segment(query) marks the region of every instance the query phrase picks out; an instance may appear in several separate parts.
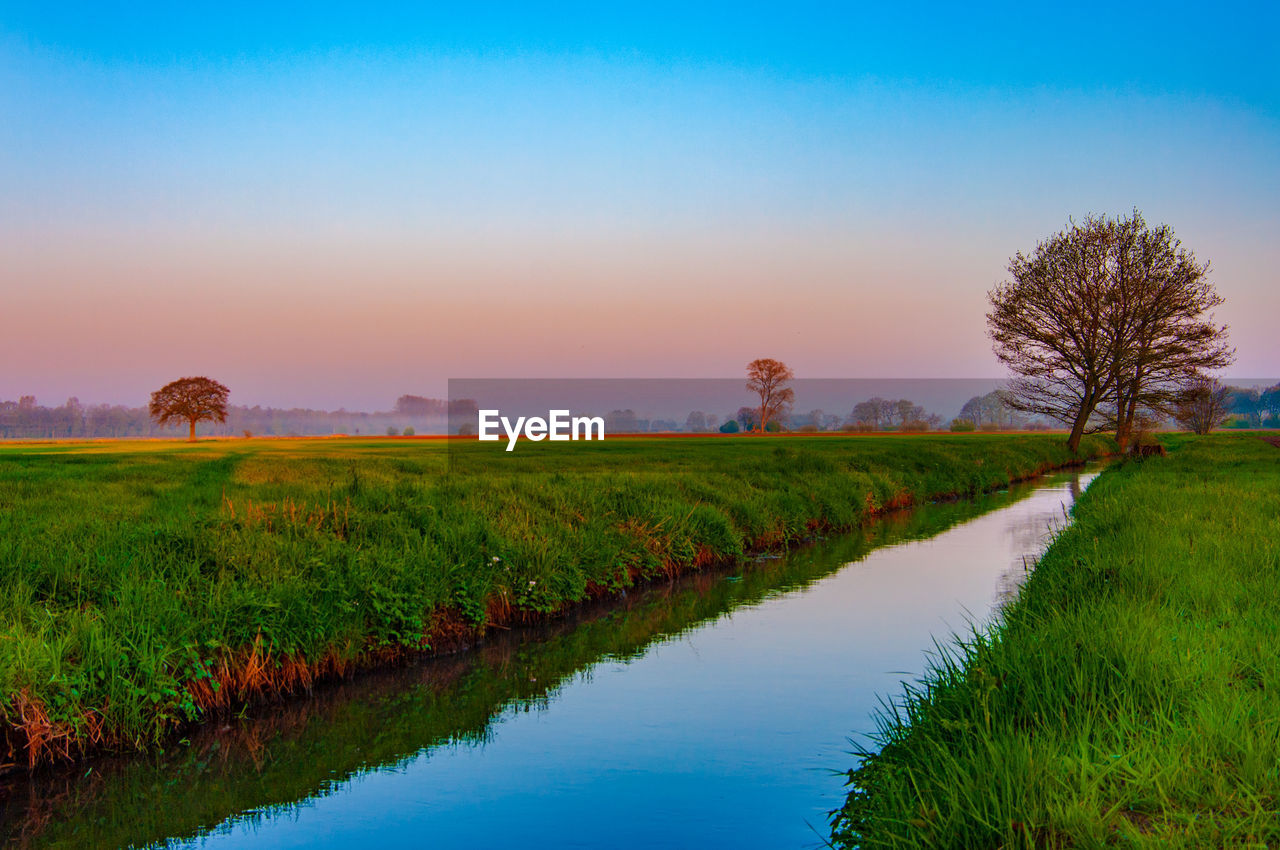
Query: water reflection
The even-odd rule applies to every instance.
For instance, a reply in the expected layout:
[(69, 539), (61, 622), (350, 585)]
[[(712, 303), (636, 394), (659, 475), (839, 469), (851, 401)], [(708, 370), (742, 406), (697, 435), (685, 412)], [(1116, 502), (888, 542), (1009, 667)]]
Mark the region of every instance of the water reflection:
[[(1004, 518), (1006, 532), (1009, 538), (1008, 548), (1014, 557), (999, 578), (997, 585), (997, 607), (1013, 599), (1033, 567), (1038, 556), (1070, 521), (1069, 508), (1082, 491), (1081, 477), (1073, 476), (1066, 483), (1067, 496), (1056, 504), (1046, 503), (1044, 510), (1030, 510), (1008, 513)], [(1091, 473), (1086, 480), (1093, 480)]]
[(829, 771), (848, 766), (847, 735), (868, 728), (879, 697), (897, 692), (901, 671), (919, 671), (931, 641), (986, 615), (1021, 579), (1024, 558), (1035, 558), (1089, 473), (1057, 477), (971, 502), (940, 504), (893, 516), (868, 528), (726, 573), (703, 574), (644, 591), (528, 633), (497, 635), (473, 652), (364, 676), (317, 690), (313, 697), (203, 730), (161, 756), (109, 759), (12, 785), (0, 807), (0, 837), (22, 846), (344, 847), (359, 842), (446, 846), (816, 846), (828, 811), (841, 802), (841, 784)]

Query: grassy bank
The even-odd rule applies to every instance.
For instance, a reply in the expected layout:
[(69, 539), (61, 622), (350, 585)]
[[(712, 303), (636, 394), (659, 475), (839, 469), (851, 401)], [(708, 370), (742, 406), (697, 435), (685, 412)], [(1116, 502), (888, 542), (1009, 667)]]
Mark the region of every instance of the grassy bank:
[(604, 660), (613, 664), (643, 657), (657, 644), (674, 642), (720, 618), (819, 581), (880, 547), (934, 536), (1008, 502), (1005, 496), (981, 496), (900, 512), (818, 546), (798, 548), (786, 558), (746, 559), (730, 581), (722, 571), (705, 570), (629, 592), (625, 597), (583, 605), (571, 614), (523, 630), (495, 631), (473, 651), (427, 659), (420, 664), (375, 671), (316, 688), (311, 698), (256, 708), (244, 718), (185, 731), (186, 743), (140, 758), (95, 759), (90, 772), (81, 764), (12, 778), (0, 791), (0, 846), (46, 848), (179, 846), (236, 817), (287, 818), (319, 798), (339, 792), (368, 771), (408, 765), (430, 749), (489, 741), (495, 734), (494, 719), (546, 705)]
[(1280, 842), (1280, 491), (1280, 450), (1255, 437), (1167, 438), (1170, 455), (1109, 470), (1077, 504), (1074, 524), (1054, 542), (993, 635), (975, 637), (954, 650), (881, 726), (879, 754), (867, 758), (850, 774), (851, 794), (832, 824), (837, 845), (876, 847), (1274, 846)]
[(853, 527), (877, 511), (921, 500), (994, 488), (1072, 460), (1056, 437), (962, 436), (824, 439), (614, 440), (591, 444), (521, 446), (519, 453), (452, 457), (440, 441), (329, 440), (24, 445), (0, 447), (0, 716), (5, 738), (0, 764), (31, 765), (45, 759), (74, 757), (90, 747), (143, 748), (179, 725), (407, 652), (455, 647), (483, 630), (553, 614), (581, 600), (827, 530)]

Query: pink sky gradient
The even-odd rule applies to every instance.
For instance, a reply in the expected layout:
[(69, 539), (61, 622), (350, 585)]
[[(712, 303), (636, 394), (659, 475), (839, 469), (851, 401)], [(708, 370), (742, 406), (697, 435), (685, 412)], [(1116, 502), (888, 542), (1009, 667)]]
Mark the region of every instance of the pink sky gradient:
[[(166, 242), (77, 239), (77, 252), (55, 251), (34, 241), (4, 249), (7, 272), (25, 282), (5, 295), (9, 321), (21, 316), (21, 326), (0, 337), (0, 398), (35, 392), (50, 404), (76, 394), (83, 401), (141, 403), (151, 389), (178, 375), (209, 373), (231, 386), (236, 403), (385, 409), (402, 391), (442, 395), (447, 377), (732, 376), (757, 354), (784, 359), (804, 377), (983, 377), (1000, 375), (984, 334), (985, 289), (1000, 276), (1003, 256), (974, 248), (975, 234), (937, 229), (933, 251), (921, 251), (892, 232), (855, 238), (820, 233), (579, 240), (548, 238), (536, 244), (507, 244), (508, 256), (485, 250), (482, 241), (407, 245), (381, 240), (322, 240), (322, 244), (216, 239)], [(1228, 300), (1220, 316), (1230, 322), (1242, 355), (1234, 374), (1269, 375), (1277, 371), (1274, 319), (1280, 312), (1276, 291), (1265, 286), (1276, 250), (1229, 242), (1216, 252), (1208, 234), (1199, 241)]]

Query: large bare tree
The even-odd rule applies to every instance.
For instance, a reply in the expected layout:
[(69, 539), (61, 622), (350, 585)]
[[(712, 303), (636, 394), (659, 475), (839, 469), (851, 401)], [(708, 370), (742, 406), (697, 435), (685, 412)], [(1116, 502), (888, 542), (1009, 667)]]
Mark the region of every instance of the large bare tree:
[(149, 408), (150, 415), (156, 423), (163, 426), (172, 422), (186, 421), (189, 425), (189, 441), (195, 442), (195, 424), (200, 421), (226, 422), (228, 391), (225, 385), (206, 377), (185, 377), (171, 382), (152, 393)]
[(781, 361), (766, 358), (753, 360), (747, 367), (747, 389), (757, 394), (760, 400), (758, 428), (762, 434), (769, 422), (781, 416), (789, 407), (794, 399), (794, 392), (786, 383), (795, 378), (793, 371)]
[(1168, 414), (1179, 391), (1210, 371), (1232, 363), (1233, 351), (1226, 345), (1226, 329), (1204, 314), (1222, 302), (1207, 277), (1208, 263), (1202, 264), (1174, 238), (1169, 226), (1149, 227), (1137, 210), (1128, 218), (1090, 216), (1039, 243), (1031, 255), (1018, 254), (1009, 262), (1010, 279), (989, 292), (991, 309), (986, 318), (997, 358), (1014, 373), (1006, 398), (1017, 410), (1047, 416), (1071, 427), (1068, 444), (1074, 451), (1085, 433), (1115, 427), (1120, 444), (1128, 444), (1136, 417), (1145, 412)]

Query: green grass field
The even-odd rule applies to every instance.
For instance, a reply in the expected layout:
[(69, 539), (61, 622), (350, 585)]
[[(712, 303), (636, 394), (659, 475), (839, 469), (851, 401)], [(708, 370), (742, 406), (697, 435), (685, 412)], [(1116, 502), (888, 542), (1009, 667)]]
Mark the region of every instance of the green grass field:
[[(361, 440), (222, 441), (198, 443), (121, 442), (0, 445), (0, 717), (5, 735), (0, 764), (21, 765), (77, 756), (92, 747), (142, 748), (184, 723), (308, 685), (313, 679), (422, 649), (445, 649), (488, 628), (552, 614), (582, 599), (793, 541), (819, 531), (854, 527), (876, 511), (917, 501), (990, 489), (1073, 460), (1052, 436), (941, 435), (904, 437), (617, 439), (594, 443), (524, 445), (512, 454), (475, 443), (447, 450), (443, 441)], [(1087, 454), (1107, 452), (1112, 444), (1099, 438), (1088, 443)]]
[(832, 824), (837, 845), (874, 847), (1207, 847), (1280, 845), (1280, 449), (1252, 436), (1167, 439), (1170, 456), (1114, 467), (1095, 482), (1075, 508), (1075, 521), (1052, 545), (995, 632), (962, 641), (886, 716), (870, 755), (850, 774), (851, 794)]

